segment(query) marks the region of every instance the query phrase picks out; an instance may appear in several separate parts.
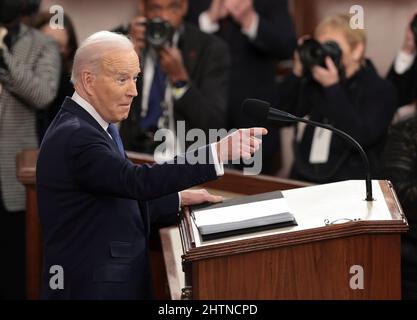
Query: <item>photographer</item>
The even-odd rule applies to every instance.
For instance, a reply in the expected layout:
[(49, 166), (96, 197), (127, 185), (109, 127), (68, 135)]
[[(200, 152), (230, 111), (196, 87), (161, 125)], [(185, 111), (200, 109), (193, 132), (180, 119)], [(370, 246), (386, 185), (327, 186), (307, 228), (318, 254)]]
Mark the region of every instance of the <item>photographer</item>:
[[(249, 127), (255, 125), (254, 120), (241, 113), (242, 102), (248, 97), (269, 100), (280, 88), (277, 79), (277, 62), (291, 59), (296, 45), (296, 35), (287, 0), (191, 0), (187, 20), (199, 26), (202, 31), (218, 36), (227, 42), (232, 58), (231, 65), (228, 110), (228, 128)], [(280, 132), (275, 128), (269, 125), (268, 130), (269, 134), (263, 139), (262, 154), (262, 173), (274, 175), (279, 167), (280, 149)]]
[(20, 18), (22, 1), (13, 0), (5, 0), (0, 2), (0, 57), (0, 229), (0, 249), (7, 261), (0, 264), (0, 299), (23, 299), (25, 295), (25, 288), (24, 284), (25, 274), (24, 256), (25, 252), (25, 191), (23, 186), (16, 178), (16, 154), (23, 149), (38, 148), (38, 141), (36, 131), (36, 110), (44, 109), (54, 98), (58, 89), (60, 63), (59, 52), (55, 42), (36, 30), (21, 23)]
[[(300, 117), (308, 116), (310, 120), (327, 123), (348, 133), (362, 145), (370, 159), (373, 178), (378, 174), (379, 158), (388, 126), (392, 118), (396, 105), (394, 88), (388, 81), (381, 79), (370, 61), (365, 59), (366, 34), (363, 30), (350, 28), (348, 15), (336, 15), (325, 19), (316, 27), (315, 36), (319, 43), (309, 40), (301, 39), (299, 48), (295, 54), (295, 61), (292, 75), (285, 80), (283, 97), (279, 103), (280, 107)], [(292, 178), (321, 183), (350, 179), (362, 178), (364, 174), (364, 167), (358, 152), (344, 140), (334, 135), (328, 130), (308, 126), (296, 135), (301, 138), (294, 141), (294, 164), (291, 174)]]
[(141, 59), (143, 67), (143, 80), (138, 82), (138, 95), (132, 103), (132, 109), (127, 120), (121, 124), (121, 135), (126, 148), (135, 151), (153, 153), (155, 147), (161, 142), (155, 142), (153, 138), (154, 132), (161, 128), (167, 128), (175, 132), (177, 121), (185, 121), (185, 128), (186, 132), (192, 128), (198, 128), (203, 130), (207, 133), (210, 128), (224, 128), (226, 124), (226, 110), (228, 83), (228, 75), (230, 60), (226, 45), (219, 39), (211, 35), (204, 34), (195, 27), (183, 22), (188, 6), (188, 0), (144, 0), (144, 17), (138, 17), (130, 23), (129, 33), (135, 45), (136, 50)]
[(417, 115), (415, 115), (397, 123), (391, 127), (382, 158), (383, 166), (383, 178), (391, 181), (398, 196), (400, 202), (409, 224), (409, 231), (401, 236), (401, 245), (402, 299), (417, 299), (417, 205), (416, 207), (417, 198)]
[[(388, 139), (382, 158), (383, 162), (383, 170), (384, 178), (390, 180), (393, 184), (404, 212), (407, 218), (409, 225), (409, 231), (402, 235), (401, 242), (402, 299), (409, 300), (417, 300), (417, 209), (416, 205), (417, 197), (417, 116), (414, 112), (414, 116), (404, 118), (390, 128)], [(417, 13), (414, 13), (411, 17), (407, 26), (405, 40), (402, 49), (398, 54), (387, 78), (393, 82), (397, 89), (399, 100), (399, 107), (415, 102), (417, 95), (417, 61), (416, 57), (417, 31)]]
[(417, 95), (417, 61), (416, 57), (417, 37), (417, 11), (411, 17), (407, 26), (403, 45), (388, 73), (388, 79), (396, 86), (398, 97), (398, 108), (415, 102)]

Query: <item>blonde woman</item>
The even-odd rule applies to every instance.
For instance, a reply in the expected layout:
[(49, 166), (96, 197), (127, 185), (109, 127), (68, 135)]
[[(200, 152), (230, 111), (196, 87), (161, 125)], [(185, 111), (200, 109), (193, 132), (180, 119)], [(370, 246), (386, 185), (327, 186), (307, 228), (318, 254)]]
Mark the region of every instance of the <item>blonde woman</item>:
[[(365, 58), (366, 35), (364, 30), (351, 29), (349, 24), (350, 16), (336, 15), (323, 20), (316, 28), (314, 38), (323, 46), (331, 47), (333, 52), (340, 50), (338, 59), (337, 54), (332, 58), (327, 55), (320, 65), (315, 63), (307, 64), (300, 61), (300, 48), (295, 54), (293, 74), (284, 81), (283, 95), (279, 104), (283, 108), (301, 117), (308, 116), (311, 120), (327, 123), (353, 136), (364, 148), (370, 158), (373, 176), (378, 174), (379, 158), (388, 126), (395, 110), (396, 100), (394, 88), (389, 82), (380, 78), (371, 62)], [(291, 174), (292, 178), (321, 183), (349, 179), (361, 178), (365, 175), (363, 165), (358, 153), (345, 141), (325, 129), (306, 127), (303, 132), (298, 132), (294, 145), (294, 163)], [(304, 37), (298, 41), (300, 45), (306, 41)], [(318, 53), (313, 50), (312, 57)], [(301, 55), (305, 57), (305, 52)]]

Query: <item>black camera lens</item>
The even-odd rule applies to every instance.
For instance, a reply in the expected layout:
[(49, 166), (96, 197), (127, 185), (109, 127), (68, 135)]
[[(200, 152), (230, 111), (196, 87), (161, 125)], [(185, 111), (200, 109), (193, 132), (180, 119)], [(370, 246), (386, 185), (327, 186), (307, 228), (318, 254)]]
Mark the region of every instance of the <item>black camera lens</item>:
[(170, 23), (166, 21), (159, 18), (155, 18), (147, 21), (146, 24), (146, 40), (148, 44), (156, 48), (159, 48), (167, 44), (171, 43), (174, 32), (174, 29)]
[(342, 58), (342, 52), (338, 44), (333, 41), (329, 41), (322, 44), (316, 40), (312, 39), (306, 39), (298, 48), (298, 50), (303, 68), (303, 77), (311, 77), (311, 68), (314, 66), (320, 66), (326, 68), (325, 58), (328, 56), (331, 58), (338, 69), (340, 75), (342, 75), (343, 69), (341, 58)]
[(300, 59), (304, 69), (310, 69), (315, 65), (321, 65), (323, 61), (323, 50), (321, 45), (318, 41), (311, 39), (306, 39), (299, 48), (298, 51), (299, 51)]
[(411, 30), (413, 34), (415, 43), (417, 47), (417, 14), (416, 14), (413, 19), (410, 25)]
[[(325, 57), (328, 56), (331, 58), (336, 66), (341, 66), (342, 62), (342, 51), (338, 44), (336, 42), (332, 41), (327, 41), (322, 45), (324, 50)], [(323, 61), (324, 65), (322, 66), (325, 66), (325, 61)]]

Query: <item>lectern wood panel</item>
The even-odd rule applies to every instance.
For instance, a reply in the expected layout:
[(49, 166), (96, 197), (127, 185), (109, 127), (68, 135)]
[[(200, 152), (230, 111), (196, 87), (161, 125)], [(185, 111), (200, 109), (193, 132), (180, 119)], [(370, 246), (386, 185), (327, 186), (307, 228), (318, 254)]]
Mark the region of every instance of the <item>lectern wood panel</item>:
[[(372, 235), (361, 235), (345, 238), (333, 239), (286, 247), (274, 248), (198, 261), (193, 263), (192, 270), (192, 285), (193, 299), (398, 299), (401, 293), (400, 282), (400, 260), (399, 251), (400, 239), (395, 235), (387, 235), (383, 237)], [(356, 265), (364, 270), (358, 272)], [(387, 279), (390, 281), (377, 281), (377, 279)]]

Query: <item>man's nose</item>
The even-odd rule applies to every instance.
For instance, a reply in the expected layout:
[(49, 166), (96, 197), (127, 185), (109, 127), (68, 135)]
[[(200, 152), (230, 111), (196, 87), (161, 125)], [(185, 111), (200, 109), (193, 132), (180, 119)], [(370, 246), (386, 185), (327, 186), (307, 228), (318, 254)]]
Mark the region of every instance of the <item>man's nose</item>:
[(130, 83), (130, 86), (129, 86), (127, 94), (130, 96), (135, 97), (138, 95), (136, 84), (136, 82), (132, 80)]

